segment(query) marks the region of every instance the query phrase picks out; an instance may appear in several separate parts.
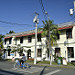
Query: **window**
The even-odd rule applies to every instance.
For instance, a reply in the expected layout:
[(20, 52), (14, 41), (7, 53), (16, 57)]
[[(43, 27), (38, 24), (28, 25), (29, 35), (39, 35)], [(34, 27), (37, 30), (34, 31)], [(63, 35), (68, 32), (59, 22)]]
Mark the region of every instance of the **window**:
[(57, 35), (57, 39), (60, 39), (60, 37), (58, 33)]
[(60, 48), (55, 48), (55, 55), (59, 57), (61, 56), (60, 52)]
[(5, 45), (6, 43), (7, 39), (3, 40), (5, 41)]
[(8, 56), (10, 56), (10, 53), (11, 49), (9, 49), (8, 52)]
[(11, 42), (12, 38), (9, 38), (9, 44), (11, 44)]
[(70, 38), (72, 38), (72, 29), (69, 29), (66, 31), (66, 35), (67, 39)]
[(20, 37), (20, 43), (23, 43), (23, 37)]
[(38, 49), (37, 52), (37, 57), (42, 57), (42, 49)]
[(31, 58), (31, 50), (30, 48), (27, 52), (27, 57), (28, 59)]
[(30, 36), (28, 36), (28, 42), (31, 42), (32, 41), (32, 37)]
[(37, 37), (37, 41), (40, 42), (41, 42), (41, 34), (38, 34)]
[(17, 38), (15, 38), (14, 41), (15, 41), (15, 45), (17, 45)]
[(67, 47), (68, 53), (68, 58), (74, 58), (74, 52), (73, 47)]

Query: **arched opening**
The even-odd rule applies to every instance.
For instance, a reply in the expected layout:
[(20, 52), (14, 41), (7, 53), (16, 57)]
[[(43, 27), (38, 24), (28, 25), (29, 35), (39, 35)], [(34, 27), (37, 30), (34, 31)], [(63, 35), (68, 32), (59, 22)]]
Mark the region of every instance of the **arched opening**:
[(27, 59), (31, 58), (31, 50), (30, 48), (27, 52)]

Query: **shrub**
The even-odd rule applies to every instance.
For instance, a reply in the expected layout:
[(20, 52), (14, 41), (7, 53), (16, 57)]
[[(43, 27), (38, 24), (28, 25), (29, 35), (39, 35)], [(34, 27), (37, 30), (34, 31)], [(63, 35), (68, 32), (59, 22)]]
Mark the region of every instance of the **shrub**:
[(0, 52), (0, 59), (1, 61), (2, 52)]

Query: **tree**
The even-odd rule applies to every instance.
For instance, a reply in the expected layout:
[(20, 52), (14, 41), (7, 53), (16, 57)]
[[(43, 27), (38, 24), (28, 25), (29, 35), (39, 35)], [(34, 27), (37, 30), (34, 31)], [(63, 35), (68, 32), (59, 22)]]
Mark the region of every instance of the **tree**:
[(4, 35), (0, 34), (0, 59), (2, 55), (3, 43), (3, 39)]
[[(42, 36), (46, 36), (46, 40), (47, 38), (46, 43), (48, 48), (49, 47), (49, 37), (50, 39), (51, 41), (51, 46), (56, 45), (57, 42), (55, 41), (58, 39), (57, 34), (60, 34), (60, 31), (58, 31), (58, 26), (54, 24), (53, 25), (53, 20), (48, 20), (50, 21), (45, 20), (45, 21), (46, 22), (42, 21), (44, 25), (44, 27), (39, 29), (39, 30), (43, 30)], [(50, 26), (50, 33), (51, 33), (50, 37), (49, 36), (49, 24)]]
[[(49, 57), (50, 57), (50, 66), (52, 64), (52, 61), (51, 60), (52, 60), (52, 57), (53, 55), (52, 54), (54, 54), (52, 53), (53, 51), (52, 51), (52, 46), (55, 45), (58, 43), (56, 42), (58, 38), (57, 36), (57, 34), (60, 34), (60, 31), (58, 31), (58, 26), (54, 24), (54, 25), (52, 20), (49, 20), (47, 21), (46, 19), (45, 22), (44, 21), (42, 21), (44, 25), (44, 27), (38, 30), (43, 30), (42, 36), (46, 36), (46, 48), (48, 49), (46, 51), (49, 54)], [(51, 33), (49, 37), (49, 32)], [(50, 44), (51, 44), (51, 47), (50, 47)], [(50, 38), (50, 41), (49, 41)], [(51, 30), (49, 31), (49, 30)], [(51, 42), (49, 43), (49, 42)], [(50, 25), (50, 26), (49, 25)], [(49, 29), (50, 28), (50, 29)]]
[(0, 49), (3, 49), (3, 39), (4, 35), (0, 34)]
[(12, 46), (9, 48), (13, 50), (11, 51), (12, 53), (17, 52), (18, 52), (20, 56), (23, 54), (23, 47), (19, 44), (17, 45)]
[(6, 34), (9, 34), (16, 33), (12, 30), (10, 30), (9, 33)]

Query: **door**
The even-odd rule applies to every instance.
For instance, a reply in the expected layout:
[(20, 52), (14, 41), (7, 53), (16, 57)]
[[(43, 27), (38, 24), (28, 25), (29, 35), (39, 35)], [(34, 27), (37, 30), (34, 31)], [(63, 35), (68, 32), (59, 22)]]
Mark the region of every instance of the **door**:
[(31, 50), (30, 48), (27, 52), (27, 59), (31, 58)]

